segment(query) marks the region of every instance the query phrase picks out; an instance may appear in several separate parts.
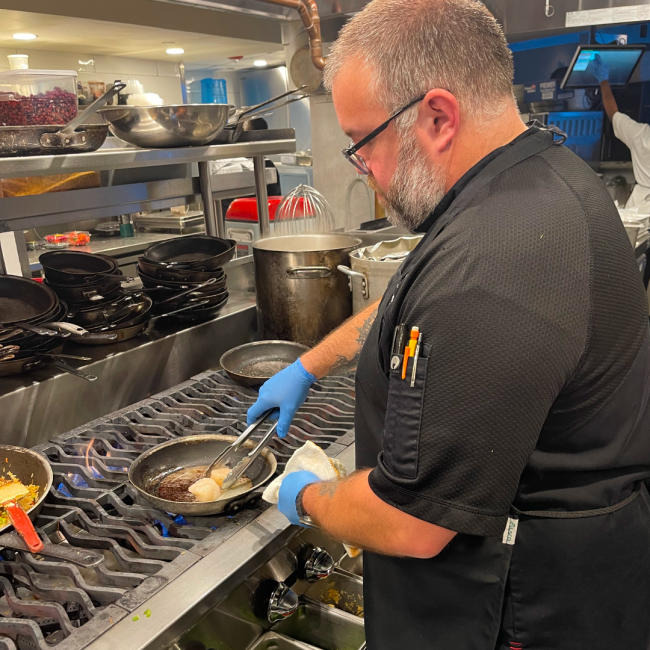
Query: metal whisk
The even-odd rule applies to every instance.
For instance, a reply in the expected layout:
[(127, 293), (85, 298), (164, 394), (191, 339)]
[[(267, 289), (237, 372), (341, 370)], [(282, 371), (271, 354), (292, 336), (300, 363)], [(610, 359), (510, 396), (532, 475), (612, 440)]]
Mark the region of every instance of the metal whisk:
[(312, 187), (302, 184), (289, 192), (280, 203), (275, 214), (273, 230), (273, 236), (282, 236), (297, 235), (308, 232), (330, 232), (334, 230), (335, 226), (334, 216), (330, 207), (324, 196)]

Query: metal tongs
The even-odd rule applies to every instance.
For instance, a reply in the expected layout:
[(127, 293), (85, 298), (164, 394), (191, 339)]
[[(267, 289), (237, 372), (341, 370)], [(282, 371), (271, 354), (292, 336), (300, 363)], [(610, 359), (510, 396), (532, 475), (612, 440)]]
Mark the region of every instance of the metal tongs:
[[(251, 425), (239, 436), (235, 442), (225, 448), (208, 467), (204, 476), (209, 479), (212, 470), (224, 466), (227, 462), (233, 452), (237, 452), (241, 447), (252, 435), (269, 417), (274, 412), (279, 409), (271, 409), (255, 422)], [(276, 421), (253, 450), (240, 461), (229, 473), (224, 480), (222, 486), (223, 490), (229, 489), (238, 480), (271, 440), (277, 427), (278, 421)]]

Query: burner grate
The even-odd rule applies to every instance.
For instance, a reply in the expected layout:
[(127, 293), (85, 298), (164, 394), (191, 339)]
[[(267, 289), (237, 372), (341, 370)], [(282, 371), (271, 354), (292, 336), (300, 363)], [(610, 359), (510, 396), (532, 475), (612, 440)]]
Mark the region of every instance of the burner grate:
[[(82, 649), (260, 514), (266, 506), (253, 499), (239, 512), (207, 517), (184, 517), (154, 509), (128, 484), (128, 467), (144, 452), (164, 442), (186, 436), (209, 433), (238, 436), (246, 427), (246, 413), (257, 397), (257, 392), (237, 386), (220, 372), (204, 373), (174, 388), (61, 435), (35, 449), (48, 458), (54, 475), (53, 486), (34, 523), (52, 543), (94, 550), (104, 559), (91, 569), (63, 561), (0, 548), (0, 649)], [(354, 380), (349, 377), (333, 377), (315, 383), (303, 407), (298, 411), (286, 439), (274, 439), (269, 446), (276, 456), (280, 473), (293, 452), (310, 439), (332, 455), (337, 455), (353, 442), (354, 410)], [(269, 425), (263, 425), (253, 438), (260, 439)]]

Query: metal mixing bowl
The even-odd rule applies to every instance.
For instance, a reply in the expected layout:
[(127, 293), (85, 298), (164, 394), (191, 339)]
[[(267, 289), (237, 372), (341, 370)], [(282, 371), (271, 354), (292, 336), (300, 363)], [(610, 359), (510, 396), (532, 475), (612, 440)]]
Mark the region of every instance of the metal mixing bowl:
[(223, 130), (233, 107), (227, 104), (189, 104), (185, 105), (149, 106), (117, 106), (104, 108), (97, 112), (109, 122), (110, 133), (129, 143), (142, 148), (166, 148), (207, 145)]

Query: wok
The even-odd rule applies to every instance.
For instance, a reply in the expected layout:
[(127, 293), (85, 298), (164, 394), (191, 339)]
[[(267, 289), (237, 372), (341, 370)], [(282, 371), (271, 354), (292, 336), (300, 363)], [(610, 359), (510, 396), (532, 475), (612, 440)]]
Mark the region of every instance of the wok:
[(274, 375), (297, 360), (303, 354), (311, 349), (301, 344), (287, 341), (260, 341), (244, 344), (227, 351), (220, 357), (220, 365), (232, 380), (245, 387), (258, 387)]
[[(252, 488), (231, 498), (225, 497), (213, 502), (178, 502), (160, 498), (157, 493), (162, 479), (181, 469), (196, 467), (206, 467), (229, 445), (236, 441), (237, 437), (218, 434), (210, 434), (184, 437), (154, 447), (137, 458), (129, 469), (129, 481), (143, 498), (154, 506), (167, 512), (188, 516), (214, 515), (223, 512), (234, 512), (250, 500), (251, 496), (275, 474), (277, 467), (277, 461), (274, 455), (268, 448), (264, 449), (247, 470), (246, 475), (253, 483)], [(244, 443), (239, 451), (232, 453), (232, 464), (239, 462), (257, 443), (251, 440)]]
[(43, 268), (44, 273), (47, 280), (60, 285), (77, 285), (85, 283), (98, 283), (107, 276), (122, 275), (118, 270), (118, 265), (116, 260), (106, 256), (78, 251), (50, 251), (40, 255), (39, 260)]
[(215, 271), (233, 258), (236, 251), (236, 241), (229, 239), (223, 239), (206, 235), (193, 235), (184, 237), (167, 240), (154, 244), (144, 251), (144, 257), (146, 261), (165, 267), (189, 269), (203, 271)]
[(143, 274), (152, 279), (160, 280), (165, 282), (190, 283), (196, 282), (197, 283), (206, 281), (214, 277), (220, 279), (224, 274), (223, 268), (219, 267), (212, 271), (200, 271), (192, 269), (186, 269), (174, 267), (169, 267), (147, 261), (143, 256), (138, 259), (139, 271)]
[(105, 104), (126, 85), (121, 83), (116, 83), (105, 94), (90, 105), (65, 126), (55, 125), (13, 126), (0, 127), (0, 156), (7, 157), (41, 155), (55, 155), (96, 151), (104, 142), (108, 133), (108, 124), (80, 126), (83, 122)]

